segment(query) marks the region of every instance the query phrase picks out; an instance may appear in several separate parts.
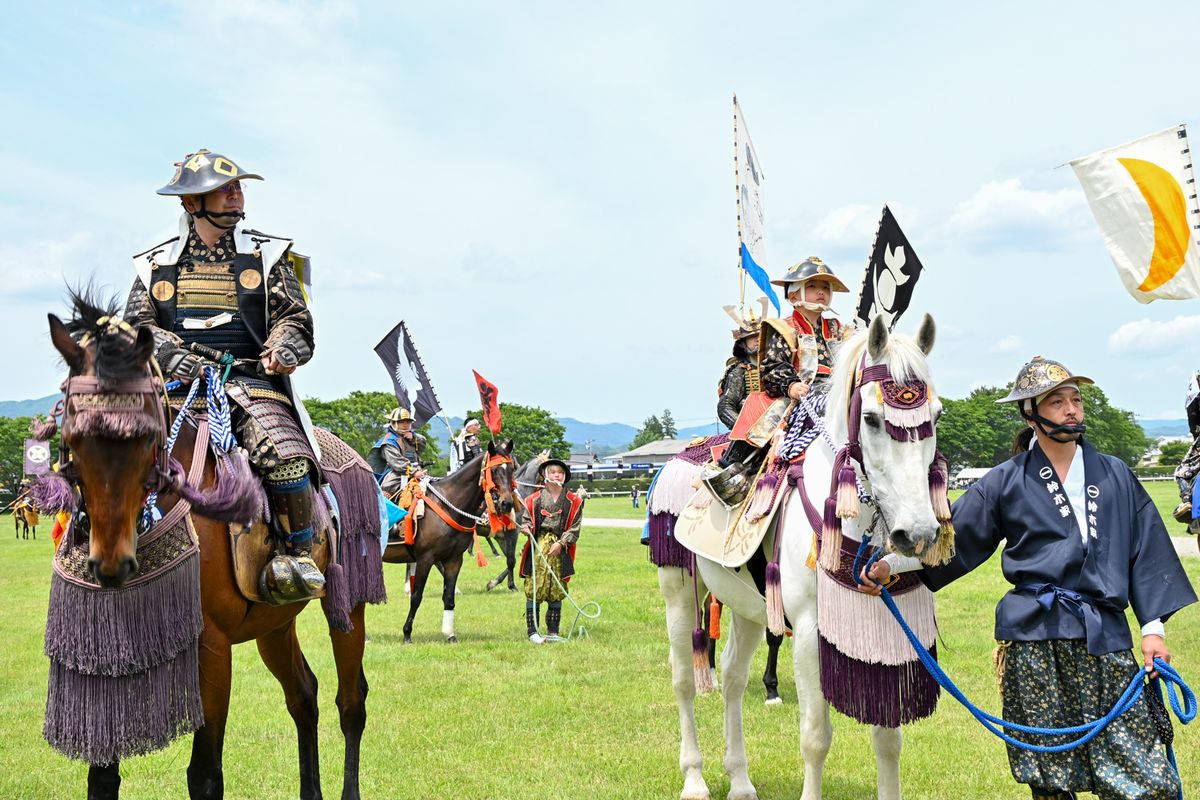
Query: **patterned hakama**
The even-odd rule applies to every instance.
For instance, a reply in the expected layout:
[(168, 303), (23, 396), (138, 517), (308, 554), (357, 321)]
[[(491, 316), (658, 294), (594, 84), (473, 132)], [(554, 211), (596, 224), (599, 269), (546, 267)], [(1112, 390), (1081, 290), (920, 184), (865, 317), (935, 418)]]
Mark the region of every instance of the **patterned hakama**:
[[(1140, 666), (1129, 649), (1091, 657), (1083, 640), (1002, 642), (1000, 646), (1003, 717), (1010, 722), (1045, 728), (1071, 727), (1105, 716), (1119, 699)], [(1164, 755), (1144, 694), (1137, 704), (1085, 745), (1060, 753), (1038, 753), (1007, 746), (1012, 775), (1019, 782), (1047, 789), (1094, 792), (1101, 798), (1136, 798), (1140, 800), (1175, 800), (1179, 789), (1178, 778)], [(1079, 735), (1051, 737), (1016, 734), (1017, 738), (1043, 745), (1056, 745), (1075, 739)]]

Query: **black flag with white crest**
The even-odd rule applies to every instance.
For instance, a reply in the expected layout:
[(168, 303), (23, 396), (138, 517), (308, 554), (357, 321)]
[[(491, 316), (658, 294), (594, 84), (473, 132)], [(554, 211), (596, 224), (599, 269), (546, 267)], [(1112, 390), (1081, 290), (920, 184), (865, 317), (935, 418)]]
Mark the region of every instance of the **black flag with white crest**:
[(414, 418), (414, 428), (419, 428), (435, 416), (441, 409), (440, 402), (437, 398), (427, 373), (405, 324), (402, 320), (373, 348), (391, 376), (399, 406), (411, 412)]
[(890, 331), (909, 305), (915, 287), (923, 268), (921, 263), (889, 208), (885, 204), (882, 214), (858, 302), (856, 318), (865, 327), (876, 316), (883, 315)]

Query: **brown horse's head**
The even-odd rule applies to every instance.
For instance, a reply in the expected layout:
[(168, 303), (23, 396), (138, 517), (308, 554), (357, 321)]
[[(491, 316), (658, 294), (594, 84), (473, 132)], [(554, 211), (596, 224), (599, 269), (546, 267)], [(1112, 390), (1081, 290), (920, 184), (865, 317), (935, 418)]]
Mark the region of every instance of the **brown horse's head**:
[(119, 588), (137, 569), (136, 552), (137, 524), (155, 469), (160, 442), (165, 434), (159, 384), (151, 378), (149, 362), (155, 342), (149, 329), (134, 330), (120, 320), (114, 303), (101, 309), (86, 293), (72, 293), (74, 315), (66, 324), (52, 313), (48, 316), (52, 342), (68, 366), (61, 436), (64, 456), (63, 473), (77, 486), (90, 527), (89, 563), (95, 579), (105, 588)]
[(512, 439), (505, 439), (498, 444), (492, 440), (488, 443), (484, 482), (486, 490), (491, 494), (492, 504), (501, 515), (508, 515), (515, 508), (515, 496), (513, 491), (515, 480), (516, 467), (512, 457), (513, 443)]

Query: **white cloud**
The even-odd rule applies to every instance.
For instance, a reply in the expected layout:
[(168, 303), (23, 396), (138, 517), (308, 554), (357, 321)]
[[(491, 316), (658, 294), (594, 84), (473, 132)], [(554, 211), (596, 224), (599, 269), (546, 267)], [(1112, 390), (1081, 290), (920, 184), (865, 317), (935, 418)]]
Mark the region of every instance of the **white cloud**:
[(852, 204), (830, 210), (817, 224), (811, 234), (814, 239), (823, 244), (836, 245), (858, 245), (871, 242), (878, 220), (878, 212), (869, 206), (861, 204)]
[(1085, 199), (1080, 189), (1065, 189), (1047, 191), (1024, 188), (1019, 177), (985, 183), (970, 197), (955, 208), (946, 224), (947, 237), (964, 240), (971, 249), (1007, 249), (1045, 251), (1059, 249), (1072, 237), (1086, 228), (1089, 218)]
[(1150, 353), (1166, 353), (1182, 349), (1193, 350), (1196, 342), (1200, 339), (1200, 315), (1180, 315), (1170, 320), (1161, 321), (1144, 318), (1133, 322), (1123, 324), (1110, 334), (1108, 341), (1108, 351), (1113, 354)]
[(1009, 354), (1019, 351), (1024, 345), (1023, 339), (1016, 335), (1008, 335), (997, 341), (989, 348), (989, 352), (997, 354)]

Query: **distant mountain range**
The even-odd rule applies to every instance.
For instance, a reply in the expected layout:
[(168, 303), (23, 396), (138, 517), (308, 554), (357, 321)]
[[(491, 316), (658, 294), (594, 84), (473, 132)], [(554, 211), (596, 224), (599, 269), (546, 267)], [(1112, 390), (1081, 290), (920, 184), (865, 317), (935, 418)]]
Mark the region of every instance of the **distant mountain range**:
[(28, 417), (48, 414), (54, 407), (61, 395), (56, 393), (48, 396), (36, 399), (16, 401), (0, 401), (0, 417)]
[(1189, 436), (1187, 419), (1156, 419), (1152, 420), (1138, 419), (1137, 421), (1148, 437), (1155, 438), (1166, 436)]

